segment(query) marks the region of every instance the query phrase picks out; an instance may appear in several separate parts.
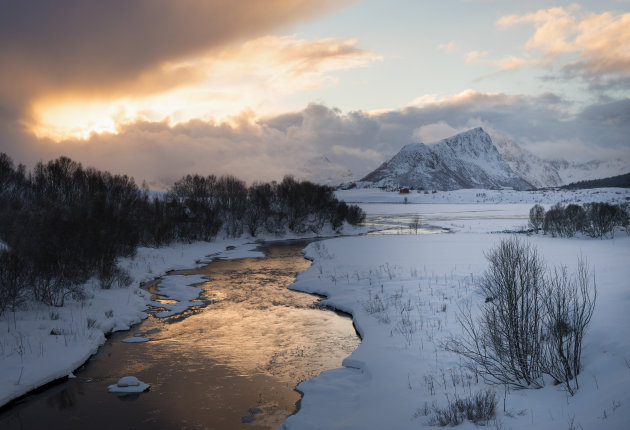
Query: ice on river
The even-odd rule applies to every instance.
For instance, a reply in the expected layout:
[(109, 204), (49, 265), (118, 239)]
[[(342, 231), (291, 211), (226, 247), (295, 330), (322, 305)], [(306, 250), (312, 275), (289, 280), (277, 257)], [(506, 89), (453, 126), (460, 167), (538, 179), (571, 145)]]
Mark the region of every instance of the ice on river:
[(134, 337), (129, 337), (122, 340), (123, 343), (142, 343), (150, 341), (148, 340), (150, 339), (138, 336), (132, 336)]
[(138, 378), (134, 376), (123, 376), (116, 384), (108, 385), (108, 391), (112, 393), (122, 393), (127, 394), (140, 393), (145, 391), (149, 389), (150, 385), (138, 380)]
[(156, 294), (160, 296), (165, 301), (154, 301), (150, 304), (157, 307), (164, 308), (167, 310), (155, 314), (156, 317), (163, 318), (182, 313), (194, 306), (200, 306), (202, 303), (198, 298), (203, 289), (193, 286), (199, 284), (206, 282), (203, 275), (174, 275), (165, 277), (159, 284)]

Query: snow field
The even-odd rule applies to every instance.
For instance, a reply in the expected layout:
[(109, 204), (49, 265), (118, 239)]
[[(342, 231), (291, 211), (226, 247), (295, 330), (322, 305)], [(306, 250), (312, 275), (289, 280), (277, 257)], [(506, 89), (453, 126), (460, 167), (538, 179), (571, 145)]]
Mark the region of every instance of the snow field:
[[(474, 311), (485, 300), (477, 292), (475, 284), (488, 265), (483, 254), (508, 235), (458, 233), (437, 235), (385, 235), (334, 239), (308, 245), (306, 255), (315, 262), (291, 287), (297, 290), (327, 295), (326, 304), (351, 313), (356, 327), (363, 340), (355, 352), (344, 361), (344, 368), (329, 371), (297, 386), (304, 395), (300, 411), (287, 419), (283, 426), (287, 429), (395, 428), (400, 429), (423, 427), (431, 422), (434, 406), (443, 407), (457, 395), (463, 399), (489, 387), (465, 366), (459, 356), (444, 350), (443, 343), (450, 334), (459, 335), (460, 329), (457, 320), (458, 307), (470, 303)], [(503, 386), (493, 386), (498, 398), (497, 417), (487, 424), (492, 428), (530, 429), (585, 428), (624, 428), (630, 420), (630, 314), (627, 310), (630, 303), (630, 266), (630, 237), (621, 233), (615, 240), (564, 239), (539, 236), (523, 237), (534, 245), (550, 267), (566, 264), (570, 272), (575, 271), (579, 254), (585, 256), (596, 277), (598, 299), (591, 325), (584, 340), (583, 365), (578, 393), (572, 397), (549, 380), (541, 390), (506, 391)], [(458, 428), (475, 428), (474, 424), (466, 422)]]
[(378, 189), (363, 189), (339, 190), (335, 193), (338, 199), (343, 200), (347, 203), (373, 203), (404, 204), (405, 197), (409, 203), (432, 204), (436, 203), (451, 204), (527, 204), (531, 206), (537, 203), (548, 206), (558, 203), (566, 204), (571, 203), (582, 204), (592, 202), (605, 202), (617, 204), (630, 201), (630, 188), (598, 188), (596, 189), (574, 190), (548, 190), (526, 191), (474, 189), (464, 189), (452, 191), (412, 191), (408, 194), (401, 194), (397, 192), (389, 192)]

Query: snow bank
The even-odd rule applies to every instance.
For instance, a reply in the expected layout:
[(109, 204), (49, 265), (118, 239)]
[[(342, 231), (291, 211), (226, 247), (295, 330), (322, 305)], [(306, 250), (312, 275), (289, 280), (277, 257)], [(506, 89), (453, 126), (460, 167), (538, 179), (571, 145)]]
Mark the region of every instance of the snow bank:
[[(460, 334), (457, 318), (458, 307), (470, 300), (475, 310), (484, 298), (477, 294), (475, 283), (487, 266), (484, 253), (494, 247), (506, 235), (458, 234), (366, 236), (336, 239), (313, 243), (306, 248), (306, 255), (315, 262), (306, 272), (300, 274), (291, 289), (327, 295), (325, 303), (353, 314), (353, 320), (364, 341), (344, 363), (345, 368), (332, 370), (299, 385), (297, 389), (304, 393), (299, 412), (286, 420), (283, 429), (385, 428), (414, 429), (425, 425), (431, 420), (432, 406), (445, 407), (447, 395), (465, 397), (487, 387), (463, 366), (457, 355), (445, 351), (441, 345), (449, 334)], [(627, 332), (630, 325), (630, 292), (627, 281), (630, 277), (630, 237), (623, 234), (613, 240), (565, 239), (534, 236), (527, 238), (551, 266), (566, 264), (571, 272), (576, 268), (578, 254), (586, 257), (596, 276), (598, 291), (598, 301), (589, 332), (584, 340), (583, 369), (580, 375), (580, 388), (574, 398), (550, 382), (544, 389), (503, 392), (503, 387), (494, 387), (500, 399), (496, 419), (490, 426), (516, 429), (597, 428), (617, 429), (626, 427), (630, 419), (630, 339)], [(458, 428), (477, 428), (471, 423), (466, 423)]]

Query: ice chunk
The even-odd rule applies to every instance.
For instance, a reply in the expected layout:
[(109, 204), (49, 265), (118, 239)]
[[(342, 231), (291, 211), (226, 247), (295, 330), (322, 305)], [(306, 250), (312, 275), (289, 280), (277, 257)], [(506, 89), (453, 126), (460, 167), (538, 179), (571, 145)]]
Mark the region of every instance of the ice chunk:
[(134, 337), (129, 337), (122, 340), (122, 342), (127, 343), (141, 343), (149, 341), (149, 339), (143, 337), (133, 336)]
[(140, 393), (149, 389), (150, 385), (143, 382), (139, 380), (134, 376), (127, 376), (120, 378), (118, 382), (109, 386), (108, 391), (112, 393)]

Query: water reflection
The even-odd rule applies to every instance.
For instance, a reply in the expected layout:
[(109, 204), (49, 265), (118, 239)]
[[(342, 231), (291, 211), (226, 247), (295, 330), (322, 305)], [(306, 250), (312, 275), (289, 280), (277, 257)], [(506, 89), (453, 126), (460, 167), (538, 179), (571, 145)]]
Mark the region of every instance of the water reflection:
[[(299, 396), (293, 389), (300, 381), (314, 377), (324, 370), (341, 366), (342, 360), (354, 350), (359, 343), (350, 320), (333, 312), (319, 309), (315, 296), (290, 291), (286, 288), (310, 263), (299, 253), (305, 243), (269, 247), (266, 258), (218, 261), (192, 273), (204, 273), (208, 278), (202, 297), (208, 306), (194, 309), (184, 316), (161, 319), (151, 317), (132, 331), (115, 335), (76, 378), (34, 397), (0, 414), (0, 428), (120, 428), (179, 428), (248, 429), (253, 425), (262, 428), (276, 428), (294, 409)], [(107, 392), (107, 386), (125, 375), (133, 375), (152, 385), (149, 391), (133, 397), (119, 398)], [(145, 343), (125, 344), (120, 340), (135, 334), (152, 339)]]
[(403, 213), (399, 214), (370, 215), (363, 224), (374, 230), (367, 234), (374, 234), (378, 235), (387, 234), (434, 234), (447, 233), (450, 231), (444, 228), (435, 226), (427, 223), (425, 217), (419, 215), (414, 213)]

